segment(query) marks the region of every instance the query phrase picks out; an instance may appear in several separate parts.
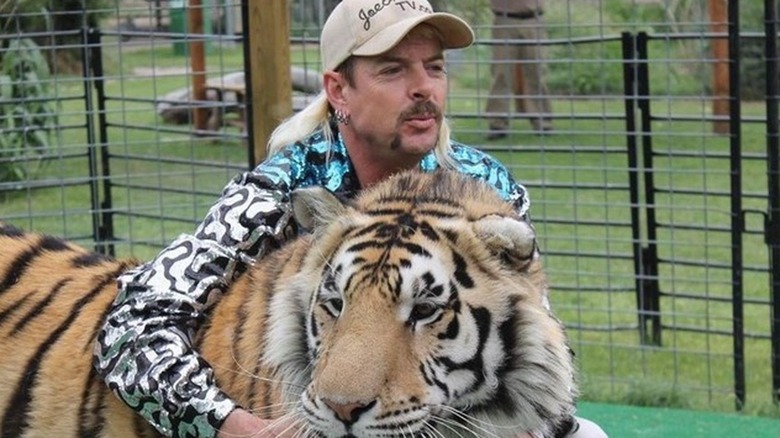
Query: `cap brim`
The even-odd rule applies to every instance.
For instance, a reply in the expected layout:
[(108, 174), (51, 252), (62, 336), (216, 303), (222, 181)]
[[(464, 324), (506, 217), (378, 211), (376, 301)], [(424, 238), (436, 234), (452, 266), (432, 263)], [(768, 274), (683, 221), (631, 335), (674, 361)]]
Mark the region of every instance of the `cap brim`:
[(372, 56), (384, 53), (396, 46), (410, 31), (420, 24), (425, 23), (430, 25), (437, 29), (442, 38), (444, 49), (450, 49), (463, 48), (471, 45), (474, 40), (474, 34), (471, 28), (465, 21), (454, 15), (446, 13), (433, 13), (400, 21), (382, 30), (352, 52), (353, 55), (362, 56)]

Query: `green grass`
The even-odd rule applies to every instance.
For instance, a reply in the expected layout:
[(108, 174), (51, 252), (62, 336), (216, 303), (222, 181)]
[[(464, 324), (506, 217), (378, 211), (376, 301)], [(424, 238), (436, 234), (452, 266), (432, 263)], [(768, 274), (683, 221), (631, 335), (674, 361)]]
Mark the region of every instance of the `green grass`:
[[(452, 113), (476, 115), (452, 121), (457, 140), (487, 148), (511, 168), (516, 177), (531, 189), (532, 215), (541, 239), (552, 288), (554, 308), (567, 325), (580, 368), (584, 399), (646, 405), (729, 411), (734, 409), (731, 337), (664, 329), (662, 347), (641, 345), (636, 329), (636, 303), (630, 228), (630, 201), (624, 189), (628, 173), (623, 122), (598, 116), (623, 114), (623, 101), (616, 97), (556, 99), (556, 134), (536, 137), (522, 118), (513, 121), (514, 134), (500, 143), (484, 144), (485, 121), (479, 118), (480, 104), (472, 97), (486, 93), (487, 70), (474, 61), (487, 55), (475, 49), (463, 53), (464, 63), (451, 70), (453, 86), (449, 108)], [(123, 49), (108, 56), (107, 118), (114, 123), (108, 130), (116, 230), (118, 254), (148, 259), (179, 233), (190, 231), (207, 210), (223, 186), (247, 160), (243, 141), (220, 138), (194, 138), (182, 126), (180, 132), (165, 132), (173, 126), (161, 124), (149, 100), (188, 84), (187, 58), (174, 55), (168, 45), (149, 50)], [(666, 225), (658, 235), (662, 260), (661, 279), (663, 322), (668, 325), (730, 330), (732, 309), (726, 304), (691, 300), (671, 295), (680, 291), (705, 296), (730, 296), (730, 262), (729, 234), (716, 229), (729, 226), (729, 197), (714, 193), (729, 192), (728, 158), (681, 157), (677, 151), (728, 155), (728, 138), (712, 134), (708, 123), (662, 120), (669, 115), (701, 116), (707, 109), (695, 95), (684, 98), (653, 101), (653, 112), (661, 118), (653, 123), (656, 185), (666, 190), (655, 198), (657, 218)], [(70, 186), (88, 175), (83, 103), (77, 99), (61, 102), (61, 124), (74, 127), (58, 133), (55, 155), (38, 171), (37, 180), (55, 182), (55, 188), (6, 192), (0, 203), (3, 218), (26, 228), (48, 232), (90, 243), (90, 190), (83, 184)], [(747, 413), (780, 417), (770, 398), (769, 341), (750, 337), (745, 341), (748, 394)], [(241, 47), (211, 49), (207, 63), (210, 76), (243, 68)], [(747, 193), (766, 193), (765, 162), (744, 159), (744, 186)], [(745, 235), (745, 266), (765, 266), (768, 256), (760, 234)], [(745, 309), (747, 333), (768, 333), (768, 305), (749, 304)], [(744, 294), (751, 299), (768, 300), (766, 273), (746, 270)], [(762, 126), (743, 123), (744, 155), (763, 154)], [(78, 97), (84, 90), (79, 78), (60, 78), (58, 97)], [(312, 49), (293, 49), (293, 62), (317, 61)], [(179, 72), (137, 77), (137, 70), (151, 65)], [(763, 198), (747, 197), (744, 209), (765, 209)], [(762, 105), (745, 103), (744, 114), (763, 115)], [(707, 261), (706, 266), (689, 266), (688, 261)], [(593, 119), (576, 119), (590, 113)], [(752, 229), (760, 226), (752, 217)], [(187, 161), (203, 163), (192, 167)], [(67, 154), (81, 154), (66, 160)]]
[(586, 402), (579, 405), (578, 415), (595, 422), (612, 438), (645, 437), (649, 438), (668, 437), (705, 438), (716, 437), (745, 438), (773, 438), (780, 435), (780, 421), (776, 420), (732, 414), (698, 412), (677, 409), (637, 407), (611, 404)]
[[(630, 328), (636, 324), (633, 267), (631, 260), (618, 257), (631, 254), (631, 236), (628, 227), (600, 224), (629, 222), (630, 202), (625, 191), (608, 189), (627, 185), (626, 155), (609, 153), (609, 147), (626, 147), (622, 122), (587, 121), (566, 121), (555, 124), (560, 133), (543, 138), (530, 134), (527, 121), (520, 119), (512, 124), (517, 133), (502, 143), (510, 150), (495, 154), (514, 169), (515, 175), (531, 187), (532, 215), (541, 239), (552, 287), (553, 305), (568, 326), (582, 372), (584, 398), (644, 405), (726, 410), (734, 409), (732, 342), (731, 337), (664, 330), (662, 347), (641, 346), (636, 329), (605, 331), (604, 328)], [(730, 304), (676, 297), (675, 293), (724, 297), (731, 296), (731, 272), (727, 267), (731, 260), (730, 234), (716, 229), (730, 227), (728, 138), (712, 134), (709, 123), (660, 121), (653, 124), (656, 186), (667, 190), (656, 197), (656, 217), (665, 225), (658, 235), (662, 263), (660, 289), (668, 295), (661, 300), (664, 325), (731, 331), (732, 311)], [(770, 397), (771, 370), (769, 341), (751, 338), (745, 341), (748, 399), (745, 411), (763, 415), (780, 416)], [(760, 160), (743, 160), (743, 193), (766, 194), (766, 164)], [(745, 308), (745, 332), (769, 334), (769, 305), (748, 303)], [(745, 235), (744, 263), (746, 267), (767, 266), (768, 254), (759, 234)], [(744, 272), (744, 292), (746, 299), (769, 301), (766, 272)], [(743, 125), (743, 156), (763, 155), (762, 125), (748, 124)], [(566, 103), (565, 113), (620, 112), (619, 102), (605, 103), (594, 100)], [(486, 126), (480, 121), (457, 121), (455, 130), (468, 132), (459, 138), (479, 145)], [(700, 115), (702, 104), (693, 100), (674, 102), (674, 116)], [(765, 209), (765, 198), (745, 197), (743, 209)], [(761, 115), (761, 104), (745, 103), (744, 114)], [(723, 155), (709, 158), (681, 157), (673, 152)], [(689, 266), (688, 262), (701, 262), (706, 266)], [(761, 225), (754, 217), (753, 231)]]

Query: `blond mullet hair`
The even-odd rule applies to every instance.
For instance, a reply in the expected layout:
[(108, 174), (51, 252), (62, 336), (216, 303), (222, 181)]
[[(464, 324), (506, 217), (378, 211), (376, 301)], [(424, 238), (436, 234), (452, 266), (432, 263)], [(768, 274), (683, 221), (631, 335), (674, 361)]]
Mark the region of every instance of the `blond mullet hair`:
[[(326, 93), (322, 90), (304, 109), (285, 120), (275, 128), (270, 137), (267, 146), (268, 156), (273, 155), (287, 146), (304, 140), (316, 132), (320, 131), (327, 142), (331, 143), (335, 141), (336, 135), (331, 128), (331, 108)], [(447, 120), (443, 118), (434, 152), (438, 162), (442, 167), (455, 168), (455, 163), (451, 156), (450, 135), (451, 131)]]

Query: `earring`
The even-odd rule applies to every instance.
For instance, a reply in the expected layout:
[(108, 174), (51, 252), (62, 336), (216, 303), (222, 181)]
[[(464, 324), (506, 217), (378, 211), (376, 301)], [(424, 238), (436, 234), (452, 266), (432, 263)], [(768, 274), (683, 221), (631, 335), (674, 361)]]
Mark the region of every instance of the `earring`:
[(349, 125), (350, 119), (350, 115), (343, 110), (337, 109), (334, 112), (335, 119), (340, 123), (344, 125)]

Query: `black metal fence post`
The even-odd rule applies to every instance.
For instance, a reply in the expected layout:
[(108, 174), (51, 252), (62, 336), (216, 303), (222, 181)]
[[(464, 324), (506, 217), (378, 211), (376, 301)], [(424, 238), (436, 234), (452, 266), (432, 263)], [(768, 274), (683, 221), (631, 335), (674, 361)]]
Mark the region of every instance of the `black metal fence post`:
[(771, 356), (772, 378), (772, 400), (776, 403), (780, 403), (780, 143), (779, 139), (780, 131), (780, 114), (778, 98), (778, 46), (776, 37), (778, 30), (778, 9), (776, 0), (765, 0), (765, 48), (766, 70), (766, 112), (767, 116), (766, 135), (767, 158), (768, 212), (765, 223), (765, 241), (769, 248), (769, 262), (770, 302), (772, 306), (770, 310)]
[[(639, 333), (642, 344), (661, 345), (660, 292), (658, 277), (658, 264), (656, 232), (655, 207), (652, 149), (649, 73), (648, 66), (648, 35), (643, 32), (635, 36), (625, 31), (622, 35), (623, 66), (625, 99), (625, 108), (627, 139), (627, 154), (629, 170), (629, 192), (631, 207), (632, 244), (633, 252)], [(644, 176), (644, 208), (640, 206), (640, 175)], [(646, 247), (642, 234), (642, 213), (644, 209), (647, 230)], [(639, 140), (641, 138), (642, 158), (641, 163), (638, 150)], [(639, 128), (637, 124), (636, 109), (640, 112)]]
[[(102, 236), (100, 210), (100, 194), (98, 165), (97, 161), (95, 123), (93, 118), (94, 110), (94, 100), (92, 84), (91, 54), (89, 49), (91, 42), (90, 26), (85, 25), (81, 33), (81, 55), (84, 92), (85, 118), (85, 125), (87, 141), (87, 156), (88, 164), (92, 227), (92, 239), (95, 243), (94, 250), (105, 254), (105, 249), (102, 245)], [(83, 9), (83, 14), (87, 15), (87, 10)]]
[[(252, 54), (251, 48), (248, 39), (248, 32), (245, 32), (243, 37), (244, 73), (244, 79), (246, 94), (244, 114), (246, 122), (247, 146), (247, 162), (248, 169), (252, 169), (257, 165), (255, 153), (254, 128), (252, 123), (248, 122), (253, 120), (253, 111), (254, 113), (253, 99), (251, 58)], [(250, 29), (249, 10), (249, 0), (241, 0), (241, 9), (242, 29)]]
[[(637, 106), (640, 113), (640, 121), (642, 153), (642, 170), (644, 178), (645, 211), (647, 239), (647, 245), (642, 249), (643, 275), (642, 282), (640, 315), (645, 326), (645, 336), (642, 342), (652, 345), (661, 345), (660, 290), (658, 276), (657, 224), (655, 206), (655, 183), (654, 174), (652, 128), (652, 117), (651, 113), (648, 45), (649, 37), (646, 32), (637, 33), (636, 48), (638, 61), (637, 66)], [(647, 326), (651, 327), (648, 334)]]
[[(106, 114), (106, 102), (102, 56), (101, 33), (98, 28), (91, 27), (86, 30), (86, 43), (84, 47), (85, 73), (89, 78), (88, 82), (94, 90), (95, 95), (93, 99), (91, 90), (86, 91), (91, 108), (88, 117), (91, 121), (91, 115), (96, 113), (98, 121), (97, 125), (98, 131), (96, 139), (93, 126), (89, 139), (91, 183), (95, 186), (94, 190), (99, 202), (93, 202), (93, 215), (97, 217), (99, 224), (96, 240), (96, 250), (104, 254), (115, 255), (111, 188), (110, 157), (108, 149), (108, 134)], [(97, 162), (98, 151), (100, 158), (100, 171)], [(102, 183), (102, 192), (97, 187), (98, 183)]]
[(624, 101), (628, 169), (632, 246), (638, 318), (638, 327), (640, 339), (644, 343), (648, 337), (644, 314), (641, 309), (643, 308), (644, 272), (644, 262), (640, 199), (640, 186), (639, 182), (640, 168), (637, 144), (636, 100), (637, 92), (637, 68), (635, 35), (624, 31), (621, 35), (621, 41), (623, 61)]
[(737, 410), (741, 410), (745, 403), (746, 394), (744, 340), (744, 311), (743, 246), (742, 181), (741, 112), (740, 61), (740, 43), (739, 0), (728, 0), (728, 7), (729, 88), (729, 111), (730, 123), (729, 127), (730, 143), (731, 236), (732, 278), (732, 309), (733, 331), (734, 379), (735, 402)]

